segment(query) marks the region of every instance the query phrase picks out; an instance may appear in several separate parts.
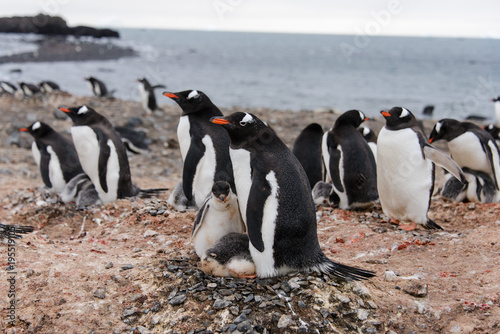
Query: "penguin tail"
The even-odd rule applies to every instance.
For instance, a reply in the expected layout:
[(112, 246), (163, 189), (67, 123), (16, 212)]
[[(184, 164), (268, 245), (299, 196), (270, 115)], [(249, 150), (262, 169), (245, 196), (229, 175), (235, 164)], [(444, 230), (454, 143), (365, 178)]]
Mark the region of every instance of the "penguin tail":
[(35, 229), (34, 228), (33, 226), (29, 226), (11, 225), (0, 224), (0, 236), (8, 237), (16, 239), (20, 239), (21, 238), (20, 234), (26, 234), (31, 232)]
[(423, 224), (423, 227), (427, 229), (443, 230), (444, 229), (432, 220), (428, 218), (427, 223)]
[(151, 189), (140, 189), (139, 196), (139, 197), (144, 198), (149, 198), (163, 193), (169, 190), (169, 188), (153, 188)]
[(368, 279), (375, 276), (375, 272), (363, 269), (353, 267), (334, 262), (325, 256), (326, 261), (319, 265), (317, 268), (320, 272), (328, 274), (348, 281), (353, 280), (355, 281)]

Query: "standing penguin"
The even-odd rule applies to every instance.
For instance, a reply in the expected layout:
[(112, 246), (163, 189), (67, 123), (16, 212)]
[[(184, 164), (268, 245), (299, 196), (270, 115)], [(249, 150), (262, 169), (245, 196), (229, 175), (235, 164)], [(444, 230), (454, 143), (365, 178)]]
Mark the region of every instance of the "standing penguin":
[(498, 127), (494, 124), (488, 124), (483, 127), (483, 129), (487, 131), (495, 140), (497, 144), (497, 146), (500, 145), (500, 128)]
[(326, 273), (345, 279), (364, 279), (374, 276), (373, 272), (355, 268), (333, 262), (321, 250), (317, 236), (316, 209), (311, 194), (311, 190), (304, 170), (295, 156), (271, 129), (257, 117), (248, 113), (238, 112), (226, 117), (213, 117), (211, 121), (227, 130), (231, 139), (230, 153), (233, 165), (240, 212), (246, 225), (250, 241), (250, 253), (255, 264), (258, 277), (273, 277), (295, 271), (314, 271)]
[(449, 150), (453, 159), (457, 162), (460, 167), (466, 167), (470, 169), (487, 173), (494, 181), (496, 189), (500, 190), (500, 151), (493, 137), (486, 131), (477, 125), (469, 122), (462, 122), (452, 119), (442, 119), (435, 124), (430, 134), (429, 143), (442, 139), (447, 141)]
[(108, 120), (103, 116), (90, 107), (84, 106), (69, 108), (58, 108), (63, 112), (67, 113), (73, 122), (71, 132), (76, 149), (84, 171), (90, 177), (101, 200), (105, 204), (120, 198), (124, 198), (138, 195), (141, 190), (132, 184), (129, 164), (125, 147), (118, 134)]
[(16, 86), (13, 84), (9, 82), (5, 81), (0, 81), (0, 94), (4, 94), (14, 95), (17, 91), (18, 90)]
[(19, 82), (19, 86), (25, 97), (31, 97), (37, 94), (41, 93), (41, 91), (39, 87), (33, 84), (23, 82)]
[(38, 83), (38, 87), (40, 88), (41, 92), (45, 94), (55, 92), (55, 91), (59, 91), (60, 89), (59, 85), (52, 81), (42, 81)]
[(387, 122), (378, 135), (377, 148), (378, 157), (377, 162), (377, 182), (380, 201), (384, 213), (392, 219), (397, 220), (411, 220), (411, 225), (400, 225), (399, 229), (412, 230), (419, 224), (428, 229), (443, 229), (427, 216), (434, 185), (434, 162), (446, 169), (459, 180), (464, 180), (463, 173), (460, 168), (448, 155), (428, 144), (423, 131), (415, 117), (409, 110), (399, 107), (395, 107), (387, 111), (381, 112)]
[(377, 157), (377, 136), (374, 131), (367, 127), (362, 126), (358, 128), (359, 132), (363, 135), (363, 137), (367, 142), (374, 156), (376, 163)]
[(211, 195), (206, 200), (198, 212), (194, 222), (192, 237), (196, 253), (201, 259), (205, 254), (205, 252), (225, 235), (232, 232), (241, 233), (245, 232), (245, 227), (240, 214), (237, 198), (231, 190), (230, 184), (225, 181), (218, 181), (213, 184)]
[(158, 85), (152, 86), (145, 77), (141, 79), (137, 79), (137, 82), (139, 82), (139, 90), (143, 107), (148, 114), (150, 114), (155, 111), (160, 109), (157, 104), (156, 99), (154, 92), (154, 89), (161, 88), (166, 88), (165, 85)]
[(500, 96), (497, 96), (497, 97), (490, 100), (490, 101), (494, 103), (495, 117), (495, 121), (496, 119), (495, 125), (500, 126)]
[(357, 110), (349, 110), (338, 117), (331, 129), (323, 135), (322, 149), (324, 162), (327, 172), (327, 179), (331, 179), (333, 184), (333, 190), (339, 198), (339, 208), (344, 209), (348, 209), (370, 205), (378, 199), (377, 188), (376, 162), (372, 152), (368, 144), (361, 134), (357, 129), (362, 122), (367, 119), (363, 113)]
[(323, 128), (318, 123), (313, 123), (304, 128), (294, 142), (292, 151), (303, 167), (308, 177), (311, 189), (313, 188), (317, 182), (323, 180), (323, 170), (324, 170), (322, 158), (321, 145), (323, 134)]
[(180, 118), (177, 133), (183, 164), (182, 182), (184, 194), (189, 201), (194, 200), (197, 206), (201, 207), (204, 201), (211, 191), (213, 183), (220, 180), (228, 182), (235, 193), (233, 171), (229, 154), (229, 146), (230, 140), (226, 131), (218, 126), (209, 122), (210, 118), (216, 116), (222, 116), (221, 112), (202, 91), (188, 90), (174, 93), (166, 92), (162, 94), (172, 99), (180, 106), (183, 112)]
[(75, 147), (72, 141), (54, 130), (48, 125), (42, 122), (37, 121), (27, 128), (20, 128), (19, 131), (23, 132), (27, 132), (33, 136), (35, 140), (32, 145), (32, 151), (35, 161), (39, 167), (43, 181), (48, 188), (58, 193), (62, 192), (66, 184), (75, 176), (83, 172)]
[(88, 76), (90, 77), (85, 77), (84, 80), (88, 81), (89, 88), (96, 97), (106, 97), (112, 94), (109, 92), (105, 84), (101, 80), (94, 78), (96, 77)]

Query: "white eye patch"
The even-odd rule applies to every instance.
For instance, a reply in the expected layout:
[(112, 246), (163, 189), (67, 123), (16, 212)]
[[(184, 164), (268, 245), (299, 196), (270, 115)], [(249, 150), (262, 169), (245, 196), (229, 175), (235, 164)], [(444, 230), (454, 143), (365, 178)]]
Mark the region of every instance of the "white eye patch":
[(441, 122), (437, 122), (435, 126), (435, 129), (437, 133), (439, 133), (441, 129), (442, 125), (442, 124)]
[(88, 110), (88, 109), (85, 105), (83, 106), (79, 109), (77, 114), (83, 114), (89, 111)]
[(366, 118), (364, 114), (360, 111), (358, 111), (359, 113), (360, 119), (363, 120)]
[(187, 99), (190, 99), (198, 96), (200, 94), (196, 91), (198, 90), (194, 90), (192, 91), (191, 91), (187, 97)]
[(363, 135), (366, 136), (370, 133), (370, 129), (366, 127), (363, 127)]
[(38, 121), (34, 123), (32, 127), (32, 129), (33, 131), (39, 129), (41, 126), (40, 121), (39, 123)]
[(407, 109), (403, 108), (402, 107), (402, 111), (400, 117), (401, 118), (408, 116), (409, 116), (409, 111)]

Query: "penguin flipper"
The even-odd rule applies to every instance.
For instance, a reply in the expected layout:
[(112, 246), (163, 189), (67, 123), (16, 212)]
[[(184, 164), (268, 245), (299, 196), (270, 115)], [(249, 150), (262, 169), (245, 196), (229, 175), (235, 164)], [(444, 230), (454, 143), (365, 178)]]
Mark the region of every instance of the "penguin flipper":
[(197, 167), (199, 163), (205, 152), (205, 148), (204, 144), (200, 141), (192, 141), (188, 151), (184, 162), (182, 179), (184, 195), (190, 202), (193, 198), (193, 183), (196, 172)]
[(110, 155), (110, 148), (106, 140), (106, 136), (99, 130), (94, 128), (99, 144), (100, 148), (99, 153), (98, 168), (99, 176), (99, 180), (101, 187), (106, 193), (108, 192), (107, 179), (107, 166)]
[(271, 196), (271, 186), (265, 178), (260, 179), (256, 174), (252, 180), (252, 184), (248, 201), (246, 213), (248, 235), (251, 243), (258, 251), (263, 252), (264, 250), (264, 244), (262, 234), (262, 225), (264, 217), (264, 212), (265, 204), (269, 196)]
[(47, 187), (52, 188), (52, 184), (50, 180), (49, 173), (49, 165), (51, 157), (50, 156), (45, 147), (41, 148), (40, 146), (39, 149), (41, 154), (40, 159), (40, 168), (42, 179), (44, 183)]
[(466, 181), (465, 175), (459, 165), (451, 158), (446, 154), (440, 150), (428, 144), (423, 147), (424, 156), (429, 159), (439, 166), (445, 169), (451, 173), (456, 179), (461, 180), (462, 183), (465, 183)]
[(165, 85), (161, 84), (157, 85), (155, 85), (150, 88), (154, 90), (155, 89), (161, 88), (166, 89), (167, 87)]
[(500, 166), (498, 146), (492, 140), (488, 140), (487, 144), (482, 144), (484, 150), (488, 157), (488, 158), (492, 172), (492, 174), (494, 177), (494, 182), (497, 190), (500, 190), (499, 180), (500, 176), (500, 171), (498, 167)]
[(344, 188), (342, 182), (340, 174), (340, 164), (342, 156), (342, 152), (337, 149), (336, 143), (328, 143), (329, 149), (330, 158), (329, 165), (330, 174), (334, 188), (338, 191), (342, 193), (344, 192)]
[(211, 197), (212, 196), (208, 196), (204, 202), (202, 206), (197, 213), (194, 222), (192, 234), (192, 238), (195, 236), (202, 223), (204, 220), (204, 218), (210, 207), (208, 203)]

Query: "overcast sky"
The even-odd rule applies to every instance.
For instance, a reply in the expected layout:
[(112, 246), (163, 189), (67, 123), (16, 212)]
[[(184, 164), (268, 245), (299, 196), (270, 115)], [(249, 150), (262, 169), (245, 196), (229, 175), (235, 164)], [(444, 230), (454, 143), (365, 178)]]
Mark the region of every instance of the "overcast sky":
[(219, 30), (325, 33), (388, 35), (441, 36), (485, 37), (500, 38), (500, 0), (460, 0), (450, 1), (428, 0), (360, 0), (354, 1), (320, 0), (176, 0), (35, 0), (0, 0), (0, 16), (23, 15), (31, 15), (42, 12), (52, 15), (59, 15), (66, 19), (69, 25), (91, 25), (105, 27), (130, 27)]

